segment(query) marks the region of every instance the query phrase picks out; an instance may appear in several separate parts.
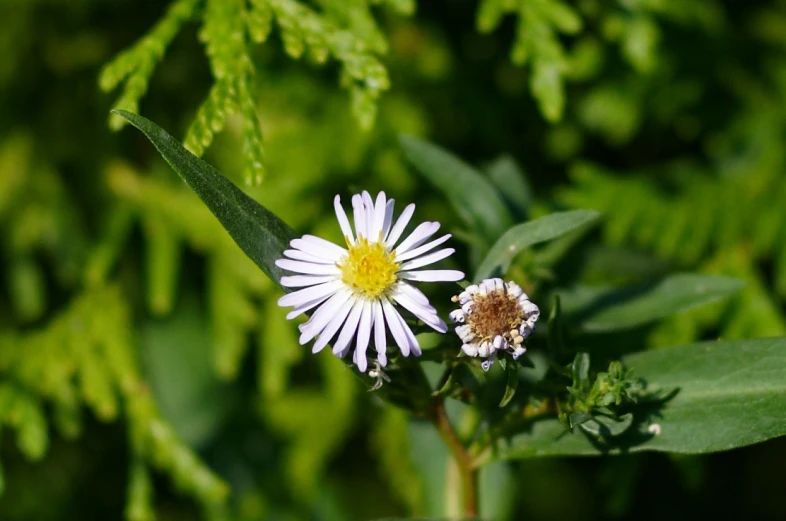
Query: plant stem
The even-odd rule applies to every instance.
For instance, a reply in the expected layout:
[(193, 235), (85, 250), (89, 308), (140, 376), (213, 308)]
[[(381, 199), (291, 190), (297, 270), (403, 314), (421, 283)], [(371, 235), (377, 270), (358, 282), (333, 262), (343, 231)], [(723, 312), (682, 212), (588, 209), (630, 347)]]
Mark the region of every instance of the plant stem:
[(447, 416), (444, 405), (444, 401), (440, 398), (434, 402), (434, 406), (432, 410), (431, 419), (439, 434), (453, 456), (459, 470), (462, 490), (464, 517), (476, 517), (478, 513), (477, 471), (473, 464), (473, 459), (466, 448), (457, 435)]

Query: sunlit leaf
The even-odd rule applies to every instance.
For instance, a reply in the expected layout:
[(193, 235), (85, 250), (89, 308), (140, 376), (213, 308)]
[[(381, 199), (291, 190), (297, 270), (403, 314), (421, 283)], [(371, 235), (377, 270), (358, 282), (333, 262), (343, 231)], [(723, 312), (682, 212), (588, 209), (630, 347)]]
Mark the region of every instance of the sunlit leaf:
[(532, 189), (524, 173), (516, 162), (512, 157), (506, 155), (498, 158), (488, 165), (485, 170), (488, 174), (491, 181), (497, 188), (502, 196), (511, 206), (516, 214), (526, 215), (527, 211), (533, 202), (534, 196)]
[(587, 331), (598, 332), (629, 328), (644, 324), (696, 307), (722, 299), (738, 291), (744, 286), (744, 282), (734, 278), (695, 274), (676, 274), (651, 283), (621, 288), (591, 287), (578, 287), (572, 290), (560, 292), (563, 313), (572, 317), (570, 323)]
[(401, 136), (400, 141), (406, 157), (418, 170), (423, 175), (445, 195), (464, 222), (485, 241), (490, 241), (499, 236), (512, 224), (512, 218), (503, 200), (490, 182), (479, 172), (456, 157), (437, 146), (411, 136)]
[(274, 262), (281, 257), (290, 240), (296, 237), (294, 232), (274, 214), (248, 196), (210, 165), (187, 151), (178, 141), (165, 131), (144, 117), (121, 110), (114, 110), (113, 113), (123, 117), (145, 134), (169, 164), (203, 201), (244, 252), (277, 284), (283, 272)]
[(536, 421), (508, 441), (501, 440), (498, 447), (502, 458), (521, 458), (647, 451), (659, 451), (681, 453), (705, 453), (727, 450), (756, 443), (786, 434), (786, 378), (786, 338), (778, 338), (723, 342), (709, 342), (633, 354), (624, 358), (624, 363), (646, 381), (650, 390), (659, 389), (665, 392), (676, 390), (675, 396), (659, 406), (640, 406), (635, 424), (614, 446), (595, 445), (581, 432), (570, 433), (555, 419)]
[(574, 211), (556, 213), (531, 221), (517, 225), (507, 230), (497, 241), (477, 268), (474, 280), (478, 281), (491, 276), (498, 271), (504, 273), (509, 267), (515, 256), (527, 247), (557, 238), (583, 225), (595, 220), (600, 216), (597, 212), (590, 210), (576, 210)]

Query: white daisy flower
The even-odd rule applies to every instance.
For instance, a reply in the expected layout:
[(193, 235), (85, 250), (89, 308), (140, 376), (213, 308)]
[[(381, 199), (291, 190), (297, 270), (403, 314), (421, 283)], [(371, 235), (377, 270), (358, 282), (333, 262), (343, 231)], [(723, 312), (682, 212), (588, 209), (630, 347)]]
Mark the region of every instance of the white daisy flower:
[(480, 284), (469, 286), (452, 300), (460, 304), (461, 308), (451, 312), (450, 317), (454, 323), (460, 324), (454, 329), (463, 342), (462, 350), (467, 356), (487, 358), (482, 364), (483, 370), (488, 370), (496, 358), (498, 352), (509, 352), (515, 360), (527, 350), (522, 343), (533, 331), (540, 314), (539, 308), (535, 305), (515, 282), (506, 282), (498, 278), (483, 280)]
[(400, 240), (416, 206), (409, 204), (395, 222), (393, 218), (394, 199), (388, 200), (384, 192), (380, 192), (374, 202), (368, 192), (352, 196), (354, 232), (337, 195), (334, 200), (335, 211), (347, 248), (308, 234), (291, 242), (292, 249), (284, 251), (285, 258), (277, 260), (275, 265), (298, 275), (281, 277), (281, 286), (305, 288), (285, 295), (277, 302), (282, 307), (295, 307), (286, 317), (292, 319), (312, 309), (317, 308), (307, 322), (299, 326), (301, 333), (299, 341), (302, 346), (316, 338), (312, 351), (317, 353), (333, 340), (333, 352), (342, 358), (354, 347), (353, 361), (362, 373), (368, 368), (367, 351), (373, 331), (377, 362), (383, 367), (387, 364), (385, 332), (389, 329), (402, 354), (420, 356), (421, 350), (415, 336), (395, 306), (400, 305), (433, 329), (442, 333), (447, 332), (447, 327), (423, 293), (410, 282), (460, 281), (465, 275), (457, 270), (418, 270), (451, 255), (455, 249), (447, 248), (431, 251), (451, 238), (450, 233), (427, 243), (440, 227), (438, 222), (425, 222), (416, 227), (404, 240)]

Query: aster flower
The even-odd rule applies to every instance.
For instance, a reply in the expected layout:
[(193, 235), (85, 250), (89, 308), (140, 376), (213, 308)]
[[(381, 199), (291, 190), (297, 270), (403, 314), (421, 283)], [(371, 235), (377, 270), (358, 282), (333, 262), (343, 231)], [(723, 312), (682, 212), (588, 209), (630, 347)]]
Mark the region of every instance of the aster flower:
[(467, 356), (487, 358), (482, 364), (483, 370), (488, 370), (500, 352), (509, 352), (515, 360), (527, 351), (522, 342), (533, 332), (540, 313), (539, 308), (535, 305), (515, 282), (506, 282), (498, 278), (483, 280), (479, 285), (471, 285), (451, 300), (460, 304), (461, 308), (451, 312), (450, 317), (454, 323), (460, 324), (454, 329), (463, 342), (462, 350)]
[(387, 365), (387, 329), (404, 356), (421, 355), (421, 349), (412, 331), (395, 306), (399, 305), (439, 333), (447, 332), (447, 327), (423, 293), (410, 282), (458, 281), (464, 278), (464, 273), (454, 270), (418, 270), (451, 255), (455, 249), (447, 248), (431, 251), (451, 238), (450, 233), (427, 243), (440, 227), (438, 222), (425, 222), (419, 225), (404, 239), (400, 240), (416, 206), (410, 203), (394, 223), (394, 201), (380, 191), (374, 202), (368, 192), (352, 196), (354, 232), (337, 195), (334, 200), (335, 211), (347, 248), (308, 234), (291, 242), (292, 249), (284, 251), (285, 258), (277, 260), (275, 265), (298, 275), (281, 277), (283, 287), (303, 288), (279, 298), (278, 305), (294, 308), (286, 317), (290, 320), (316, 307), (309, 321), (300, 325), (300, 344), (304, 345), (316, 338), (312, 351), (317, 353), (333, 340), (333, 352), (342, 358), (354, 347), (353, 361), (362, 373), (368, 368), (367, 352), (373, 328), (376, 353), (375, 367)]

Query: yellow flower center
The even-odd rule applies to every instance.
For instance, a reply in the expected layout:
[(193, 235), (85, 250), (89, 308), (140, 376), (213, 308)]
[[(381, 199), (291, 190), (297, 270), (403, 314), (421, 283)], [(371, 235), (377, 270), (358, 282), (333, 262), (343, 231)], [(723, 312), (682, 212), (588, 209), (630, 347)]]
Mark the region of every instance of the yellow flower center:
[(383, 244), (379, 242), (369, 243), (367, 239), (360, 237), (355, 244), (348, 247), (348, 255), (338, 263), (342, 276), (342, 280), (357, 293), (371, 299), (377, 299), (396, 282), (399, 265), (395, 261), (395, 254), (386, 250)]

